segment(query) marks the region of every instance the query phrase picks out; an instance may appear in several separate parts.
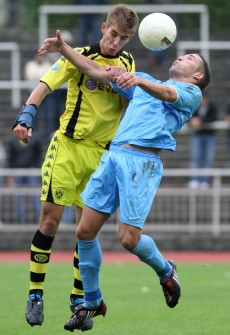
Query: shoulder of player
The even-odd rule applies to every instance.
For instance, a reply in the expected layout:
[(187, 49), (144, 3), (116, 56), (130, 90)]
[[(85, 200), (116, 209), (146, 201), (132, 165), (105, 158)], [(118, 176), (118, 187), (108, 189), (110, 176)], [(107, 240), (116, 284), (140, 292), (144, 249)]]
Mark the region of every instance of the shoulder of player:
[(175, 81), (170, 79), (166, 81), (165, 84), (171, 85), (173, 86), (180, 87), (187, 90), (192, 92), (196, 92), (201, 93), (201, 92), (200, 88), (196, 85), (192, 83), (179, 81)]
[(91, 46), (87, 46), (85, 47), (76, 47), (73, 49), (77, 52), (85, 55), (89, 53), (92, 53), (92, 49)]
[(119, 56), (123, 57), (127, 59), (131, 59), (134, 60), (134, 58), (132, 54), (126, 51), (122, 50), (119, 52)]

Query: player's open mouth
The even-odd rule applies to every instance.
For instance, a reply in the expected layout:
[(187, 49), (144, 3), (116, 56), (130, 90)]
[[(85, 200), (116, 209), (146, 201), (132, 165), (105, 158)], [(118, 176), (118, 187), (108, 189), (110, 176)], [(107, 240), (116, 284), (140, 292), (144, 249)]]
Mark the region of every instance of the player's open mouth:
[(111, 47), (109, 47), (109, 51), (114, 53), (115, 52), (116, 54), (116, 49)]

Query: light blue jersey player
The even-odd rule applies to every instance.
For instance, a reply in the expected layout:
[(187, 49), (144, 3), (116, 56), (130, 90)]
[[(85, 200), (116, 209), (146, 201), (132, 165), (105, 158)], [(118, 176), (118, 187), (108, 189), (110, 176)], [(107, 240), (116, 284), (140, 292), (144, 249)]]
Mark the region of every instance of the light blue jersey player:
[(84, 206), (80, 222), (77, 228), (77, 235), (79, 243), (79, 265), (85, 292), (85, 301), (63, 327), (68, 330), (79, 329), (88, 318), (106, 314), (107, 307), (103, 299), (99, 284), (99, 278), (102, 255), (97, 235), (102, 226), (110, 215), (120, 208), (119, 237), (122, 246), (152, 268), (159, 278), (167, 304), (171, 309), (177, 305), (181, 294), (181, 290), (176, 271), (176, 266), (173, 261), (164, 259), (152, 238), (142, 233), (143, 226), (150, 209), (161, 180), (163, 168), (160, 158), (161, 150), (175, 150), (176, 144), (173, 134), (179, 131), (185, 123), (189, 121), (201, 102), (203, 90), (207, 87), (211, 80), (211, 72), (205, 59), (200, 54), (192, 54), (182, 56), (175, 60), (169, 70), (169, 80), (162, 82), (144, 73), (124, 73), (116, 78), (111, 84), (114, 90), (125, 96), (129, 103), (124, 116), (112, 141), (109, 151), (103, 154), (100, 165), (91, 177), (82, 195)]
[(175, 150), (176, 144), (173, 134), (179, 131), (197, 109), (202, 99), (202, 92), (208, 85), (211, 79), (210, 70), (204, 58), (197, 53), (180, 57), (174, 61), (169, 71), (169, 80), (164, 83), (144, 73), (125, 73), (117, 77), (115, 82), (111, 83), (113, 89), (125, 96), (129, 103), (126, 111), (108, 151), (102, 157), (100, 165), (90, 179), (82, 195), (84, 205), (81, 219), (76, 231), (79, 243), (79, 265), (85, 291), (85, 300), (72, 317), (64, 326), (68, 330), (79, 329), (88, 318), (100, 315), (105, 316), (107, 307), (103, 299), (99, 284), (99, 277), (102, 258), (101, 250), (97, 235), (106, 220), (118, 207), (120, 208), (119, 237), (122, 246), (152, 268), (159, 278), (167, 304), (171, 309), (177, 305), (181, 294), (181, 290), (176, 271), (176, 266), (173, 261), (164, 259), (152, 238), (142, 233), (143, 226), (150, 209), (161, 180), (163, 168), (160, 158), (161, 150)]

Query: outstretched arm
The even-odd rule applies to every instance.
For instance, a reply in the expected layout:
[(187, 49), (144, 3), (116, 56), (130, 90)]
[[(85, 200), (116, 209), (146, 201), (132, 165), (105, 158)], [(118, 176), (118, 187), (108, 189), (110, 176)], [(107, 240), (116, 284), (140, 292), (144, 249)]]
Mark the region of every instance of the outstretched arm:
[(38, 52), (41, 55), (54, 52), (59, 52), (74, 65), (82, 72), (88, 76), (106, 84), (109, 84), (110, 81), (114, 81), (115, 77), (127, 71), (123, 68), (117, 67), (110, 67), (104, 68), (100, 66), (95, 62), (72, 49), (72, 47), (67, 44), (62, 38), (60, 30), (56, 30), (56, 37), (52, 38), (47, 38), (41, 47)]

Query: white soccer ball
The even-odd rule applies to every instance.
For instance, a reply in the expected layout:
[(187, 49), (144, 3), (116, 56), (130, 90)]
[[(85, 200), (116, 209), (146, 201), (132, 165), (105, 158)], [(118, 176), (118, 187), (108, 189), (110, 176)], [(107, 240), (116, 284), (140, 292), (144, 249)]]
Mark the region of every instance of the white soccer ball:
[(139, 38), (144, 47), (150, 50), (155, 51), (160, 51), (164, 50), (168, 48), (172, 45), (176, 38), (177, 34), (177, 29), (175, 23), (170, 16), (163, 13), (153, 13), (146, 16), (141, 22), (139, 26), (138, 32)]

